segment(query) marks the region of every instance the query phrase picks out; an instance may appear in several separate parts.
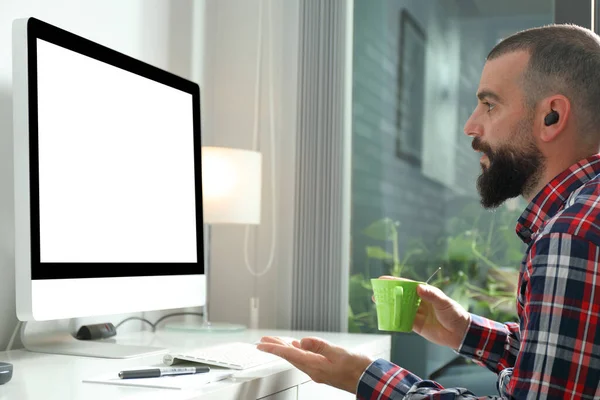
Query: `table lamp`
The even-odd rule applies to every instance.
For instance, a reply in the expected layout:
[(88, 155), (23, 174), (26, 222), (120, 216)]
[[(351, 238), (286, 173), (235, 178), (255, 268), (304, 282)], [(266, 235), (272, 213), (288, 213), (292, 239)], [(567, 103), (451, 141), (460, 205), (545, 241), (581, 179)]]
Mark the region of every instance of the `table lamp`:
[(207, 228), (207, 239), (205, 249), (207, 255), (205, 266), (206, 288), (206, 301), (203, 313), (203, 320), (201, 325), (180, 324), (167, 324), (166, 329), (188, 330), (209, 332), (220, 331), (237, 331), (246, 329), (244, 325), (225, 323), (217, 323), (209, 321), (210, 269), (210, 226), (216, 224), (259, 224), (261, 207), (261, 168), (262, 158), (260, 152), (232, 148), (203, 146), (201, 154), (202, 176), (203, 221)]

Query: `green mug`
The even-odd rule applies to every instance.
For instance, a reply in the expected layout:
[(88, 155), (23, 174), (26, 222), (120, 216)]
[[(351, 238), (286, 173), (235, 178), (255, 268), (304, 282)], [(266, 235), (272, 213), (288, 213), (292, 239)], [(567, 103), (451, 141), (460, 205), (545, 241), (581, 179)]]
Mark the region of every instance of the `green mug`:
[(421, 301), (416, 291), (417, 286), (426, 283), (404, 279), (400, 280), (394, 279), (371, 279), (375, 302), (378, 322), (378, 329), (384, 331), (411, 332), (416, 314)]

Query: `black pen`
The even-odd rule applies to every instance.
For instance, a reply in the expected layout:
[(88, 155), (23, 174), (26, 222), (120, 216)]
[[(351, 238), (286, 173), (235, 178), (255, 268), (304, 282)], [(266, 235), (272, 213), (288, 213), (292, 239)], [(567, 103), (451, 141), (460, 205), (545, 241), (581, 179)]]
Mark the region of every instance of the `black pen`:
[(196, 367), (186, 367), (164, 368), (149, 368), (137, 370), (130, 370), (122, 371), (118, 373), (119, 378), (124, 379), (147, 378), (153, 378), (165, 376), (179, 375), (190, 374), (202, 373), (206, 373), (210, 371), (210, 367), (206, 366), (200, 366)]

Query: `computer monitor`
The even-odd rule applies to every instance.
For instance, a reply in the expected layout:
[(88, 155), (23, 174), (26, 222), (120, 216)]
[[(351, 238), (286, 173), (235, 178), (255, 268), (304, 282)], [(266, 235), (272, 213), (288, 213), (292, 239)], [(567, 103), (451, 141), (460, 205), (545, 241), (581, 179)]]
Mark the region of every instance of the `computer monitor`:
[[(198, 306), (205, 304), (205, 282), (203, 257), (199, 86), (193, 82), (34, 18), (13, 21), (14, 164), (16, 312), (20, 321), (42, 321)], [(122, 349), (105, 345), (93, 350), (89, 342), (76, 341), (70, 336), (59, 340), (39, 330), (28, 335), (22, 332), (23, 343), (28, 350), (105, 357), (126, 357), (143, 353), (144, 349)]]

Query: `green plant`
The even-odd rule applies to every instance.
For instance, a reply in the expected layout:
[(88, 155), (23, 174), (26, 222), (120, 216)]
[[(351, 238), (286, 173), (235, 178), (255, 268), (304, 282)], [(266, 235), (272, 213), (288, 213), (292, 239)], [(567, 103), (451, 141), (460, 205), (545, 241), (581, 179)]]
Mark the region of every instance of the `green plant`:
[(377, 325), (375, 309), (374, 304), (371, 299), (372, 293), (372, 287), (369, 278), (365, 277), (362, 273), (351, 275), (349, 285), (349, 294), (348, 327), (349, 332), (375, 332)]
[(472, 312), (500, 321), (517, 320), (515, 303), (519, 266), (524, 253), (524, 245), (516, 235), (514, 228), (521, 209), (518, 205), (511, 207), (505, 205), (492, 212), (482, 210), (478, 203), (469, 203), (455, 216), (449, 219), (448, 228), (449, 233), (442, 239), (442, 246), (445, 250), (445, 254), (442, 258), (444, 264), (443, 273), (439, 275), (434, 283), (464, 307)]
[[(375, 307), (371, 300), (372, 292), (370, 279), (384, 274), (424, 281), (439, 266), (443, 267), (430, 284), (440, 287), (443, 291), (470, 311), (500, 321), (516, 320), (515, 296), (519, 266), (525, 248), (514, 232), (514, 226), (522, 208), (503, 206), (492, 212), (483, 210), (477, 202), (470, 202), (455, 215), (449, 218), (445, 230), (436, 247), (437, 252), (428, 250), (419, 238), (409, 240), (402, 257), (399, 250), (400, 222), (385, 218), (372, 222), (363, 232), (369, 238), (383, 243), (379, 245), (368, 245), (365, 249), (368, 262), (363, 271), (350, 276), (349, 299), (349, 332), (377, 332)], [(384, 266), (376, 271), (372, 271), (371, 261), (376, 261)], [(385, 248), (391, 246), (391, 252)]]
[(400, 225), (400, 221), (394, 221), (389, 218), (384, 218), (374, 222), (364, 229), (363, 233), (369, 238), (385, 242), (390, 242), (392, 247), (392, 254), (385, 249), (378, 245), (372, 246), (366, 246), (367, 259), (380, 260), (389, 266), (389, 274), (393, 276), (402, 276), (403, 269), (407, 266), (410, 259), (416, 255), (422, 254), (424, 250), (420, 242), (416, 242), (409, 248), (401, 259), (399, 253), (399, 239), (398, 228)]

